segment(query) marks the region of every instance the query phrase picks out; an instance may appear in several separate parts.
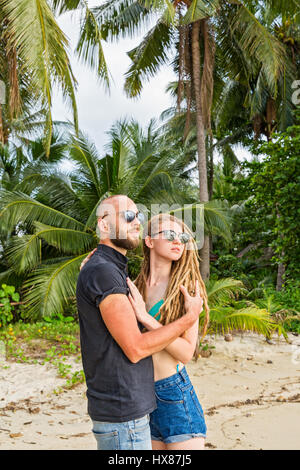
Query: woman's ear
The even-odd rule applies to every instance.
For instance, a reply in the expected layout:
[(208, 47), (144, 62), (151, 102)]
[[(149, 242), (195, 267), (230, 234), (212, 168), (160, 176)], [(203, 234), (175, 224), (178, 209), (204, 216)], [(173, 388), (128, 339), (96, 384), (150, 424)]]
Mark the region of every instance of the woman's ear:
[(148, 234), (145, 238), (145, 243), (148, 248), (153, 248), (153, 242), (150, 236)]

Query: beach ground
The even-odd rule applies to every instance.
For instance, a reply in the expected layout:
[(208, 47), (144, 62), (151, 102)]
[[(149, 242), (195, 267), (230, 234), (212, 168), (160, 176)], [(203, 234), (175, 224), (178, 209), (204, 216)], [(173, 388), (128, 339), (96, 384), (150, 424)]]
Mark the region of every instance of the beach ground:
[[(262, 336), (251, 334), (234, 334), (232, 342), (225, 342), (223, 336), (209, 337), (209, 343), (214, 346), (211, 356), (189, 364), (187, 368), (204, 411), (208, 430), (205, 449), (227, 450), (232, 449), (241, 450), (300, 449), (300, 337), (289, 334), (290, 344), (282, 338), (272, 340), (273, 344), (268, 344)], [(0, 450), (22, 449), (39, 450), (96, 450), (96, 443), (91, 431), (91, 422), (87, 414), (86, 388), (83, 383), (72, 389), (56, 392), (65, 380), (57, 377), (55, 367), (37, 364), (21, 364), (2, 360), (0, 367)]]

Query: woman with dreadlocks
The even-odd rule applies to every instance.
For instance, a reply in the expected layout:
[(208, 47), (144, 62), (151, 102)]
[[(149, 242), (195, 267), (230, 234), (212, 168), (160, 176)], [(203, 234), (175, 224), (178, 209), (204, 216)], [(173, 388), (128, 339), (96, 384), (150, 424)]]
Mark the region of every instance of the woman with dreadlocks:
[[(128, 283), (130, 290), (129, 299), (133, 307), (138, 321), (148, 330), (158, 328), (175, 320), (185, 314), (185, 293), (194, 293), (202, 297), (205, 313), (205, 317), (202, 337), (205, 335), (209, 318), (206, 289), (199, 270), (199, 262), (196, 244), (188, 227), (181, 221), (175, 217), (168, 214), (159, 214), (149, 220), (147, 233), (143, 240), (144, 258), (140, 273), (134, 283), (128, 278)], [(192, 327), (162, 351), (153, 354), (155, 389), (157, 400), (157, 409), (151, 413), (150, 420), (152, 443), (153, 450), (203, 449), (206, 435), (206, 426), (202, 408), (199, 402), (186, 370), (185, 366), (192, 358), (195, 353), (197, 344), (199, 322), (197, 321)]]

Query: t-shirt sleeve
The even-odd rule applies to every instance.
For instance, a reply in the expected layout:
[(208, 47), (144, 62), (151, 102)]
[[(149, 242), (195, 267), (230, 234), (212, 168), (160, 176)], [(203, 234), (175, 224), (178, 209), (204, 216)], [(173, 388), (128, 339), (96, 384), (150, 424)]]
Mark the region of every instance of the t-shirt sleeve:
[(123, 294), (128, 295), (129, 289), (125, 284), (123, 279), (120, 273), (115, 268), (108, 264), (104, 264), (101, 266), (97, 266), (97, 269), (91, 270), (86, 278), (86, 288), (88, 293), (91, 300), (96, 306), (98, 308), (100, 303), (110, 294)]

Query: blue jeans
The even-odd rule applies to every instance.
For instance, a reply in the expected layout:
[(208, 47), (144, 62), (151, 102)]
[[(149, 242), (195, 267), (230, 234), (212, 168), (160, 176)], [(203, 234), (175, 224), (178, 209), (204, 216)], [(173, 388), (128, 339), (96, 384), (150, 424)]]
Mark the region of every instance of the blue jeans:
[(93, 421), (93, 433), (97, 442), (97, 450), (152, 450), (151, 442), (151, 438), (149, 420), (149, 415), (147, 415), (142, 418), (126, 422), (113, 423), (107, 422)]

